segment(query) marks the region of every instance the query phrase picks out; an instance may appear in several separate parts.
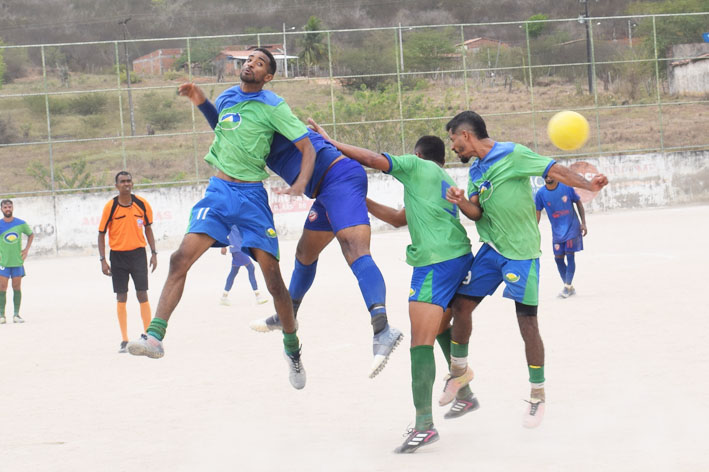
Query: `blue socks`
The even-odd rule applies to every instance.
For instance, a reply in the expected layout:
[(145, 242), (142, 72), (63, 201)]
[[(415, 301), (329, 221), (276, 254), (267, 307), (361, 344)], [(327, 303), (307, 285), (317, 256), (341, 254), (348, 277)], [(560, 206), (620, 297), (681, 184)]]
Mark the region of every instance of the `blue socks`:
[(567, 253), (566, 255), (567, 263), (566, 272), (565, 276), (564, 281), (566, 285), (571, 285), (575, 272), (575, 257), (574, 253)]
[(387, 321), (385, 304), (386, 294), (386, 286), (382, 274), (370, 255), (364, 255), (353, 262), (350, 268), (357, 279), (363, 298), (372, 318), (373, 331), (375, 335), (387, 327)]
[(567, 267), (566, 265), (563, 257), (559, 258), (560, 257), (555, 257), (554, 259), (556, 263), (559, 272), (562, 280), (563, 281), (565, 282), (566, 278)]
[(296, 315), (302, 300), (314, 281), (317, 267), (317, 260), (310, 265), (305, 265), (299, 262), (296, 257), (294, 268), (289, 287), (289, 293), (293, 302), (294, 311), (294, 315)]

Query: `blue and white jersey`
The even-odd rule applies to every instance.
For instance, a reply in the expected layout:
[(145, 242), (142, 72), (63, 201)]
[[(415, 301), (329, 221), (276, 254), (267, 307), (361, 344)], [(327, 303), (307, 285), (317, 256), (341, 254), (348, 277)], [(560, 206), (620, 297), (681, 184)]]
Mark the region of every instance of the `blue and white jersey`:
[(557, 186), (554, 190), (550, 190), (545, 186), (540, 188), (535, 195), (535, 202), (537, 211), (545, 209), (551, 224), (552, 230), (552, 238), (554, 243), (562, 243), (580, 236), (580, 224), (576, 213), (573, 207), (573, 202), (578, 202), (580, 198), (576, 191), (571, 187), (559, 182)]

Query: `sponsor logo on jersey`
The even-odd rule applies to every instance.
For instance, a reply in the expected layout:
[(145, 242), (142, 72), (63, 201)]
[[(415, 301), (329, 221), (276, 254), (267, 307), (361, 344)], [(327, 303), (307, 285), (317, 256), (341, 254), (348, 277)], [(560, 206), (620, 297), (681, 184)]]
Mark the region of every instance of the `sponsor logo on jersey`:
[(139, 218), (136, 221), (139, 228), (142, 228), (144, 224), (144, 223), (143, 219)]
[(221, 117), (220, 122), (220, 126), (223, 125), (227, 129), (233, 130), (239, 127), (241, 123), (241, 117), (239, 113), (226, 113)]
[(268, 228), (266, 231), (267, 236), (271, 238), (276, 238), (277, 234), (274, 228)]
[(308, 219), (311, 223), (312, 222), (318, 219), (318, 215), (317, 211), (313, 210), (311, 210), (308, 215)]
[(505, 274), (505, 278), (510, 282), (514, 283), (520, 280), (520, 276), (514, 273), (510, 272), (509, 272)]
[(484, 202), (492, 196), (493, 190), (493, 186), (490, 181), (486, 180), (479, 185), (479, 201)]
[(18, 233), (14, 232), (9, 232), (4, 235), (4, 240), (8, 243), (13, 243), (17, 241), (19, 237), (20, 237)]
[(561, 199), (562, 201), (562, 202), (566, 203), (568, 200), (568, 196), (564, 195), (564, 197), (563, 195)]

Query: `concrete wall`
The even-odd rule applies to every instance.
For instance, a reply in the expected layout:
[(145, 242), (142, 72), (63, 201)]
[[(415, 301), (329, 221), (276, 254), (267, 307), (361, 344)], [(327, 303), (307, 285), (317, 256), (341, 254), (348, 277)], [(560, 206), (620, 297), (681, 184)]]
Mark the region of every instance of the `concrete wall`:
[[(609, 186), (597, 195), (581, 194), (589, 212), (631, 208), (665, 206), (709, 201), (709, 150), (666, 154), (628, 155), (569, 161), (572, 166), (581, 166), (588, 179), (597, 170), (607, 175), (610, 180)], [(16, 216), (26, 220), (33, 229), (35, 236), (32, 252), (38, 254), (96, 253), (98, 225), (103, 207), (117, 192), (109, 192), (59, 195), (52, 197), (27, 197), (14, 199)], [(185, 231), (190, 209), (203, 196), (205, 185), (138, 189), (137, 193), (148, 200), (154, 211), (154, 232), (159, 250), (175, 248)], [(279, 237), (293, 239), (298, 238), (312, 201), (305, 198), (292, 198), (275, 194), (273, 189), (285, 187), (283, 181), (278, 178), (270, 178), (266, 183)], [(370, 173), (369, 178), (369, 198), (394, 207), (403, 206), (403, 186), (397, 181), (384, 173)], [(467, 187), (467, 166), (457, 166), (447, 169), (461, 188)], [(392, 228), (384, 223), (372, 218), (372, 227), (374, 231)], [(530, 179), (532, 186), (539, 189), (544, 181), (539, 177)]]

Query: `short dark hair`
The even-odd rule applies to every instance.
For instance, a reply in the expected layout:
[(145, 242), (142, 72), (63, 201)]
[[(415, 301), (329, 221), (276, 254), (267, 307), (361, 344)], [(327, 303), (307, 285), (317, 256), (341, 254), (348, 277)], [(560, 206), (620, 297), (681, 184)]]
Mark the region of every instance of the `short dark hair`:
[(441, 165), (445, 165), (445, 144), (439, 137), (430, 135), (420, 137), (413, 148), (420, 153), (423, 159), (430, 160), (438, 163)]
[(457, 134), (458, 128), (462, 125), (468, 125), (478, 139), (482, 139), (489, 138), (487, 131), (485, 122), (480, 115), (472, 111), (465, 111), (458, 114), (446, 124), (446, 130)]
[(125, 171), (121, 171), (117, 173), (115, 177), (115, 182), (117, 185), (119, 177), (122, 175), (127, 175), (131, 177), (132, 180), (132, 176), (129, 172)]
[(4, 199), (0, 202), (0, 206), (4, 205), (4, 204), (8, 203), (14, 206), (12, 200), (8, 199)]
[(277, 63), (273, 55), (269, 50), (265, 48), (260, 47), (253, 50), (255, 51), (259, 51), (263, 53), (268, 57), (269, 61), (269, 73), (273, 75), (275, 75), (277, 68)]

